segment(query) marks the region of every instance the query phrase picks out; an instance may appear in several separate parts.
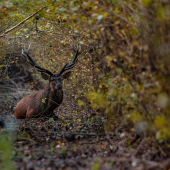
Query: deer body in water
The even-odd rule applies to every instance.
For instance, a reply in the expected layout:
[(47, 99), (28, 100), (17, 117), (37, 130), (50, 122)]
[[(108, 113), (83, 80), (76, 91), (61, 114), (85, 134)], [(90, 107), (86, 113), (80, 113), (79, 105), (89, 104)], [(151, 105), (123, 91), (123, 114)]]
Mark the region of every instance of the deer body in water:
[(63, 79), (68, 79), (71, 73), (70, 71), (65, 73), (64, 72), (74, 67), (75, 64), (80, 53), (80, 46), (78, 46), (77, 49), (76, 53), (74, 58), (70, 64), (66, 64), (60, 72), (61, 73), (55, 74), (51, 73), (50, 71), (42, 68), (35, 62), (32, 59), (29, 55), (29, 48), (27, 52), (23, 53), (23, 51), (22, 50), (22, 55), (27, 58), (31, 65), (37, 68), (38, 71), (41, 72), (42, 78), (50, 81), (46, 84), (45, 88), (37, 92), (31, 94), (22, 98), (17, 104), (14, 111), (15, 117), (19, 119), (22, 119), (34, 117), (39, 117), (43, 115), (48, 116), (48, 117), (53, 115), (54, 113), (53, 112), (55, 108), (56, 108), (62, 103), (63, 99), (63, 94), (62, 85)]

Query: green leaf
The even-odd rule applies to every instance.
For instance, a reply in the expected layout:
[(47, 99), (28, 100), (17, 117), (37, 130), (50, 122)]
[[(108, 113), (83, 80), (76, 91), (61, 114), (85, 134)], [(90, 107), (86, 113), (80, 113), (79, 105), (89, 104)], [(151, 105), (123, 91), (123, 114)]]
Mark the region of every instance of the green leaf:
[(51, 122), (55, 120), (51, 117), (52, 118), (49, 118), (50, 123)]
[(43, 98), (45, 99), (42, 99), (42, 103), (46, 103), (45, 100), (47, 98)]
[(2, 79), (9, 79), (9, 77), (7, 76)]
[(152, 2), (152, 0), (142, 0), (142, 1), (144, 5), (145, 6), (146, 6)]

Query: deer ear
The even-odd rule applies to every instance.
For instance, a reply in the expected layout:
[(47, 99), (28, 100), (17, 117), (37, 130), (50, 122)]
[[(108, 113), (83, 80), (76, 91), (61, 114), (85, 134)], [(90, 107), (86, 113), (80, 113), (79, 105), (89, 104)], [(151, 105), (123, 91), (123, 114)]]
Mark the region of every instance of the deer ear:
[(44, 80), (49, 80), (50, 76), (48, 74), (41, 72), (41, 75)]
[(71, 74), (71, 71), (67, 72), (66, 73), (62, 75), (63, 79), (68, 79)]

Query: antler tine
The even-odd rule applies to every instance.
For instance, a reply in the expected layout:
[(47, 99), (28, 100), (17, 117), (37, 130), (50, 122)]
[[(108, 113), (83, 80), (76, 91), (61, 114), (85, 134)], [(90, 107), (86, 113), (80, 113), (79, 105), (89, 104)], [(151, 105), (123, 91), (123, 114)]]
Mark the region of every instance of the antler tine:
[(51, 72), (47, 70), (42, 68), (34, 61), (33, 60), (29, 55), (29, 53), (28, 55), (29, 51), (31, 44), (30, 44), (28, 49), (26, 53), (25, 51), (26, 54), (23, 53), (23, 48), (22, 50), (22, 54), (25, 58), (26, 56), (27, 62), (28, 60), (30, 64), (38, 69), (37, 71), (42, 72), (44, 72), (50, 75), (51, 76), (54, 74), (52, 73)]
[(31, 44), (30, 42), (27, 52), (29, 55), (29, 50), (31, 46)]
[(78, 57), (80, 53), (81, 47), (80, 45), (77, 45), (77, 50), (75, 56), (69, 65), (66, 64), (63, 68), (60, 73), (61, 74), (65, 71), (70, 69), (74, 67), (74, 66), (77, 61), (77, 57)]
[[(72, 45), (73, 44), (69, 43), (74, 52), (76, 52), (76, 51)], [(77, 50), (78, 48), (78, 43), (77, 45)]]
[[(29, 50), (31, 46), (31, 43), (30, 43), (27, 51), (25, 55), (22, 48), (22, 55), (26, 57), (27, 61), (29, 61), (28, 55), (29, 57)], [(26, 51), (25, 46), (24, 44), (24, 51)], [(30, 62), (30, 64), (31, 64), (31, 63)]]
[(69, 69), (70, 66), (72, 69), (72, 65), (73, 67), (76, 62), (77, 62), (77, 58), (80, 53), (81, 47), (80, 45), (77, 45), (77, 50), (74, 58), (70, 64), (64, 69), (68, 69), (67, 68)]

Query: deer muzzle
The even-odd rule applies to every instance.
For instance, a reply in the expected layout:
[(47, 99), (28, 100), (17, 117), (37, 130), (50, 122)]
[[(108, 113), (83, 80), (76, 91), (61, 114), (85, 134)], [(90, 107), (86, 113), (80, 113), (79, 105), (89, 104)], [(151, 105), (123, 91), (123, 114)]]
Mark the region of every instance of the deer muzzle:
[(60, 90), (62, 88), (62, 84), (57, 84), (57, 86)]

